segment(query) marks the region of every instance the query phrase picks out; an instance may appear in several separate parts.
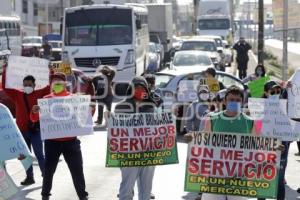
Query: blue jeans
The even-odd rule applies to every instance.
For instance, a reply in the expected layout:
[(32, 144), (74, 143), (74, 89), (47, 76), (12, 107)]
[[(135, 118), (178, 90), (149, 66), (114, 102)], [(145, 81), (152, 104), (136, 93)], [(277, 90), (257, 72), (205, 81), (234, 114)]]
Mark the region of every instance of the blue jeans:
[[(33, 148), (33, 151), (37, 159), (39, 166), (40, 169), (43, 177), (44, 174), (44, 170), (45, 160), (43, 148), (43, 142), (42, 142), (40, 133), (36, 133), (27, 132), (23, 133), (22, 134), (27, 145), (30, 151), (32, 151)], [(33, 172), (33, 168), (31, 165), (26, 172), (26, 174), (28, 178), (32, 178), (34, 177)]]

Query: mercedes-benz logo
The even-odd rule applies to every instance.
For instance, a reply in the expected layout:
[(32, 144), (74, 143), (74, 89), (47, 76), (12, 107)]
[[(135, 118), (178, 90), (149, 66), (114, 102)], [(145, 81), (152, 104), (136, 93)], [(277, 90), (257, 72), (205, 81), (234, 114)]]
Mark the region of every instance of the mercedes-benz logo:
[(94, 59), (92, 62), (93, 66), (96, 67), (100, 66), (101, 64), (101, 60), (99, 59)]

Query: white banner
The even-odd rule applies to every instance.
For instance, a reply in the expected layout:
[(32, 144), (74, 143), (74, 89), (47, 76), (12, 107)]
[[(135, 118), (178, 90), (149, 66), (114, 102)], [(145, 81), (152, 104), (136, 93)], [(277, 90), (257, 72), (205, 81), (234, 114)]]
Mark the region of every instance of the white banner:
[(10, 55), (8, 62), (8, 67), (6, 73), (6, 87), (9, 88), (22, 89), (23, 87), (23, 80), (25, 76), (30, 75), (34, 76), (36, 80), (36, 88), (34, 89), (40, 89), (49, 85), (49, 60), (33, 57), (11, 56)]
[(18, 188), (17, 187), (11, 178), (7, 173), (1, 164), (0, 165), (0, 200), (4, 200), (9, 198), (11, 197), (18, 192)]
[(196, 80), (184, 80), (179, 82), (178, 89), (177, 98), (179, 102), (192, 102), (198, 100), (197, 89), (198, 85), (199, 87), (200, 82)]
[(80, 136), (85, 135), (89, 135), (93, 134), (93, 126), (92, 115), (91, 111), (90, 106), (91, 97), (87, 95), (72, 95), (74, 96), (60, 97), (45, 99), (39, 99), (38, 104), (40, 107), (40, 120), (41, 134), (42, 140), (60, 138)]
[(290, 80), (292, 84), (292, 87), (288, 89), (288, 116), (291, 118), (299, 119), (300, 117), (300, 70), (297, 70)]
[(279, 138), (285, 141), (294, 141), (300, 139), (300, 123), (292, 120), (288, 117), (287, 112), (287, 100), (279, 100), (256, 98), (249, 98), (248, 105), (250, 112), (251, 116), (256, 122), (256, 129), (258, 133), (264, 136)]

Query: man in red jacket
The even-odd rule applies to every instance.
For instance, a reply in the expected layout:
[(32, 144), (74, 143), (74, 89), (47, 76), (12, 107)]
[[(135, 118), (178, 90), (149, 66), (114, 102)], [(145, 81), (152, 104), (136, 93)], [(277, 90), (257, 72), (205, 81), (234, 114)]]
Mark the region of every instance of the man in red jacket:
[[(80, 141), (75, 137), (71, 137), (69, 138), (65, 138), (53, 139), (45, 140), (45, 172), (43, 180), (42, 193), (42, 200), (49, 200), (52, 187), (53, 178), (59, 159), (60, 155), (63, 154), (65, 160), (69, 168), (77, 194), (80, 200), (88, 200), (88, 194), (85, 189), (86, 189), (85, 180), (83, 170), (83, 162), (81, 150)], [(66, 79), (65, 74), (57, 73), (51, 76), (51, 93), (43, 98), (51, 98), (68, 96), (72, 95), (66, 90)], [(35, 105), (32, 110), (30, 117), (32, 122), (35, 122), (39, 120), (39, 106)]]
[[(27, 144), (29, 149), (31, 150), (31, 145), (33, 148), (33, 150), (38, 162), (43, 177), (44, 174), (44, 161), (43, 144), (41, 140), (39, 129), (39, 124), (32, 124), (30, 120), (30, 113), (33, 106), (37, 104), (37, 99), (41, 98), (47, 94), (49, 94), (50, 88), (49, 86), (39, 90), (35, 90), (35, 78), (30, 75), (26, 76), (23, 80), (23, 84), (24, 90), (10, 89), (6, 88), (6, 67), (4, 67), (2, 78), (2, 86), (5, 93), (12, 99), (15, 104), (16, 110), (16, 122)], [(26, 176), (25, 180), (21, 182), (21, 185), (30, 185), (35, 183), (34, 178), (33, 172), (33, 168), (31, 165), (26, 172)]]

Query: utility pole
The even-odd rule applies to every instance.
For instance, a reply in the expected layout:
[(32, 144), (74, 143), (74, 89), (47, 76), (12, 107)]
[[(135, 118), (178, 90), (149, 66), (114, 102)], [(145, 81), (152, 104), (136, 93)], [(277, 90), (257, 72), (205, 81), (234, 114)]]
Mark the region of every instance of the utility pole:
[(194, 19), (193, 28), (193, 32), (196, 36), (197, 34), (198, 22), (197, 18), (199, 9), (199, 1), (201, 0), (195, 0), (193, 1), (194, 7)]
[(231, 15), (230, 13), (231, 28), (231, 43), (233, 44), (235, 40), (234, 37), (235, 37), (234, 33), (235, 34), (234, 17), (235, 19), (234, 14), (235, 16), (234, 0), (230, 0), (229, 3), (230, 1), (230, 11)]
[(258, 31), (258, 63), (263, 64), (264, 62), (264, 0), (259, 0), (258, 11), (259, 12), (258, 17), (259, 24)]
[(284, 0), (283, 3), (284, 4), (283, 7), (283, 57), (282, 62), (283, 60), (282, 73), (282, 80), (285, 81), (287, 80), (288, 62), (288, 0)]

